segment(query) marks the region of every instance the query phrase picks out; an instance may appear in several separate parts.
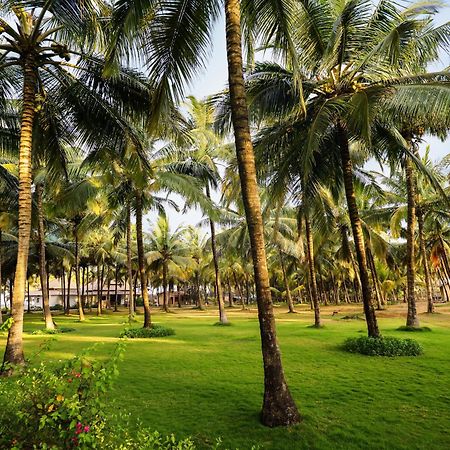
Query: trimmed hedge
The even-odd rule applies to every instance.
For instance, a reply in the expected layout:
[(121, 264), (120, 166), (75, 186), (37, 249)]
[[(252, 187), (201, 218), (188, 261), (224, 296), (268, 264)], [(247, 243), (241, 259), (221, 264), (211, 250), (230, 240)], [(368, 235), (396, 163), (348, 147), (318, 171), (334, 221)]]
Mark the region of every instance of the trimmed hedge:
[(175, 330), (161, 325), (153, 325), (149, 328), (126, 328), (120, 335), (120, 337), (137, 338), (154, 338), (161, 337), (170, 336), (175, 334)]
[(411, 339), (405, 339), (393, 337), (386, 337), (376, 338), (364, 336), (363, 337), (353, 338), (349, 338), (344, 342), (343, 346), (346, 351), (353, 353), (358, 353), (370, 356), (386, 356), (390, 357), (399, 356), (420, 356), (423, 352), (423, 348), (419, 343)]

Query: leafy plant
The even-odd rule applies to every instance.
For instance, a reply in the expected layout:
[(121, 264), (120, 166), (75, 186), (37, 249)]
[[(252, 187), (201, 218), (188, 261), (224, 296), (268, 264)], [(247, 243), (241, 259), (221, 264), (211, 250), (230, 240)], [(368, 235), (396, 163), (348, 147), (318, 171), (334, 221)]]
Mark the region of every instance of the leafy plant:
[(36, 330), (31, 333), (34, 335), (52, 335), (56, 334), (65, 333), (76, 331), (74, 328), (68, 327), (57, 327), (59, 328), (51, 329), (46, 329)]
[(118, 373), (117, 366), (124, 353), (124, 341), (119, 341), (112, 356), (106, 364), (88, 358), (89, 350), (56, 367), (42, 362), (38, 367), (24, 368), (14, 383), (3, 383), (0, 389), (0, 448), (24, 449), (29, 448), (97, 448), (97, 434), (103, 427), (105, 419), (105, 410), (104, 395)]
[(14, 318), (10, 317), (4, 321), (0, 326), (0, 332), (7, 332), (11, 327), (13, 323), (13, 319)]
[(399, 326), (401, 327), (397, 328), (398, 331), (415, 332), (428, 332), (432, 331), (432, 329), (428, 327), (419, 327), (403, 326)]
[(370, 356), (386, 356), (390, 357), (399, 356), (420, 356), (423, 352), (423, 348), (419, 343), (411, 339), (405, 339), (393, 337), (387, 337), (375, 338), (364, 336), (363, 337), (353, 338), (349, 338), (344, 342), (343, 347), (346, 351), (353, 353), (359, 353)]
[(170, 336), (175, 334), (175, 330), (161, 325), (154, 325), (149, 328), (126, 328), (120, 335), (121, 338), (125, 337), (132, 338), (152, 338)]

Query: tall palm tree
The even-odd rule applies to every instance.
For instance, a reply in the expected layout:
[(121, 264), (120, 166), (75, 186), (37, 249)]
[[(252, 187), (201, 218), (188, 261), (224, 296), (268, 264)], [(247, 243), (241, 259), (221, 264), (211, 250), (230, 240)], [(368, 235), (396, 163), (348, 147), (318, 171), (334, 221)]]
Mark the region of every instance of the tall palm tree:
[[(367, 2), (346, 2), (337, 4), (332, 1), (303, 3), (297, 21), (298, 31), (294, 42), (299, 51), (297, 55), (297, 65), (303, 73), (302, 82), (307, 114), (303, 118), (296, 73), (288, 66), (269, 64), (258, 66), (248, 80), (256, 79), (254, 94), (250, 85), (249, 91), (253, 106), (266, 113), (266, 117), (284, 117), (278, 133), (278, 143), (304, 131), (302, 155), (298, 156), (307, 172), (318, 153), (334, 148), (339, 159), (341, 176), (344, 186), (360, 275), (364, 308), (369, 335), (375, 337), (380, 335), (373, 304), (373, 293), (370, 281), (361, 220), (355, 196), (353, 159), (352, 154), (358, 145), (372, 151), (381, 147), (374, 145), (378, 131), (380, 141), (393, 139), (397, 145), (397, 159), (409, 152), (407, 144), (386, 114), (388, 110), (413, 118), (419, 109), (448, 111), (447, 72), (425, 74), (417, 71), (417, 62), (425, 48), (436, 41), (446, 41), (447, 27), (434, 27), (429, 16), (435, 12), (434, 6), (426, 7), (412, 5), (402, 10), (388, 1), (380, 1), (374, 8)], [(430, 101), (439, 90), (442, 101), (438, 103)], [(401, 45), (391, 36), (402, 35)], [(379, 152), (374, 154), (381, 160), (383, 155)], [(276, 139), (271, 142), (276, 148)]]
[[(0, 67), (1, 79), (7, 78), (10, 84), (22, 82), (22, 104), (19, 151), (19, 240), (12, 313), (14, 321), (9, 331), (4, 360), (5, 365), (24, 364), (22, 341), (23, 319), (23, 304), (29, 244), (31, 229), (31, 181), (33, 130), (37, 112), (42, 105), (50, 101), (64, 111), (61, 120), (71, 121), (72, 132), (87, 148), (99, 140), (99, 129), (106, 133), (102, 135), (103, 144), (107, 140), (114, 141), (117, 137), (117, 131), (127, 128), (125, 116), (140, 107), (135, 98), (131, 109), (124, 106), (133, 102), (133, 96), (129, 95), (131, 87), (139, 87), (139, 82), (120, 71), (119, 76), (107, 82), (101, 80), (102, 63), (94, 51), (95, 34), (91, 32), (94, 21), (92, 14), (96, 9), (93, 5), (50, 1), (40, 5), (39, 9), (25, 6), (19, 2), (9, 2), (3, 6), (5, 15), (16, 23), (9, 23), (4, 19), (0, 19), (2, 57)], [(75, 64), (69, 63), (72, 56), (78, 58)], [(81, 120), (85, 124), (82, 132), (78, 126)], [(9, 89), (5, 94), (7, 99), (14, 90)], [(1, 84), (3, 88), (8, 87), (6, 82)]]
[[(179, 97), (185, 84), (205, 62), (213, 24), (221, 7), (219, 0), (205, 0), (194, 2), (183, 0), (158, 2), (151, 0), (140, 2), (129, 0), (119, 3), (113, 10), (111, 21), (112, 35), (109, 56), (111, 73), (120, 58), (120, 54), (136, 36), (134, 42), (138, 47), (143, 44), (151, 78), (157, 82), (154, 109), (162, 110), (171, 99)], [(226, 35), (230, 90), (232, 97), (233, 123), (243, 196), (251, 239), (260, 325), (265, 381), (265, 390), (262, 411), (262, 422), (269, 426), (296, 424), (300, 417), (285, 380), (276, 334), (265, 251), (261, 213), (252, 145), (248, 121), (242, 59), (240, 2), (236, 0), (226, 0), (224, 4), (226, 25)], [(247, 20), (247, 44), (251, 43), (250, 36), (275, 37), (279, 48), (291, 48), (292, 41), (288, 33), (295, 1), (275, 2), (266, 0), (261, 2), (248, 1), (245, 8)], [(144, 36), (140, 31), (145, 24), (151, 31)], [(151, 10), (154, 20), (146, 20)]]
[(163, 298), (163, 310), (168, 313), (169, 309), (168, 284), (169, 278), (169, 274), (175, 272), (182, 272), (183, 267), (189, 264), (189, 257), (188, 249), (183, 239), (184, 230), (179, 228), (173, 232), (170, 231), (168, 219), (165, 215), (161, 214), (158, 218), (152, 233), (149, 238), (149, 250), (145, 256), (149, 270), (159, 272), (162, 276)]

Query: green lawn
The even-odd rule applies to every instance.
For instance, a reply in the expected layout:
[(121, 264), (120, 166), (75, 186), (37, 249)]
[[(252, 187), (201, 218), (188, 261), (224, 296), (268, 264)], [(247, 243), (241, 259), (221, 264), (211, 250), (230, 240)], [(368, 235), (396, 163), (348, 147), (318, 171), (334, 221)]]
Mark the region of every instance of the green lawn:
[[(264, 449), (384, 449), (450, 449), (450, 316), (446, 307), (437, 308), (441, 312), (433, 316), (421, 315), (422, 325), (431, 327), (433, 332), (413, 333), (395, 331), (404, 321), (400, 316), (402, 306), (383, 312), (380, 324), (383, 334), (415, 338), (423, 344), (425, 355), (415, 358), (373, 358), (345, 353), (338, 347), (345, 338), (365, 332), (365, 322), (361, 320), (344, 320), (337, 318), (355, 311), (341, 306), (339, 316), (331, 319), (332, 307), (324, 311), (326, 328), (319, 330), (308, 328), (313, 316), (305, 308), (300, 314), (290, 315), (281, 309), (277, 312), (279, 337), (287, 379), (304, 419), (301, 425), (288, 429), (267, 429), (258, 423), (258, 414), (262, 398), (262, 373), (256, 312), (241, 312), (237, 309), (229, 313), (233, 325), (229, 327), (212, 326), (217, 321), (214, 312), (176, 311), (172, 314), (154, 313), (154, 321), (176, 329), (176, 336), (149, 340), (130, 340), (114, 391), (109, 394), (109, 401), (131, 413), (133, 419), (166, 434), (174, 433), (179, 437), (192, 436), (200, 448), (206, 448), (220, 436), (226, 449), (249, 449), (255, 444)], [(37, 358), (62, 359), (95, 342), (103, 343), (96, 351), (100, 356), (108, 353), (124, 325), (125, 316), (116, 313), (97, 318), (91, 315), (85, 323), (77, 323), (75, 317), (57, 317), (58, 324), (76, 328), (75, 332), (59, 335), (50, 350), (42, 352)], [(33, 336), (29, 332), (43, 326), (39, 316), (35, 314), (26, 318), (26, 353), (30, 357), (49, 336)]]

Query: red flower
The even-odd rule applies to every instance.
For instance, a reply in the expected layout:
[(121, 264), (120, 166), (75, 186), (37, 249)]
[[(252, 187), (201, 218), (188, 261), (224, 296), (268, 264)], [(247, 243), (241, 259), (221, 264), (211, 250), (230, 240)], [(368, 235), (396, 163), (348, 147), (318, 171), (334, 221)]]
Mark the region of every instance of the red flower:
[(89, 426), (85, 426), (84, 428), (84, 432), (86, 433), (90, 431), (90, 427)]

